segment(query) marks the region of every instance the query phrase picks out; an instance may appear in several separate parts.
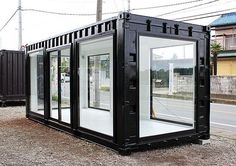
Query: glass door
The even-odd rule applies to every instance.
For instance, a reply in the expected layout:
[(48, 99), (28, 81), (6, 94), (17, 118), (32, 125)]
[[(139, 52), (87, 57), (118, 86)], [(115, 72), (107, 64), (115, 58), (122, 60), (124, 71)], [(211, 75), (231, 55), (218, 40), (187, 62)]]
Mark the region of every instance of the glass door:
[(30, 111), (33, 112), (43, 115), (44, 115), (44, 59), (44, 50), (32, 53), (29, 54), (30, 58), (30, 82), (31, 86), (30, 87)]
[(61, 121), (68, 123), (70, 123), (70, 49), (63, 49), (65, 50), (61, 50), (60, 64), (59, 68), (60, 78), (60, 95), (61, 103), (60, 101), (61, 115)]
[(64, 50), (54, 51), (49, 53), (50, 59), (50, 103), (51, 107), (50, 112), (50, 117), (57, 120), (62, 121), (60, 122), (70, 123), (70, 49), (62, 49)]
[(58, 119), (58, 114), (59, 108), (58, 110), (59, 103), (58, 103), (59, 98), (58, 91), (58, 51), (55, 51), (50, 53), (50, 100), (51, 105), (50, 116), (51, 118)]

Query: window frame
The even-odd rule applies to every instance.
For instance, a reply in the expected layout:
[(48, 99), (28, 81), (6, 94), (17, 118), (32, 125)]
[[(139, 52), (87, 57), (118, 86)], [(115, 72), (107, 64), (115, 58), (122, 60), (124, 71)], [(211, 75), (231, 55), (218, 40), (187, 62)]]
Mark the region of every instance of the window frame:
[[(114, 140), (113, 141), (113, 142), (117, 142), (117, 130), (118, 132), (117, 125), (117, 107), (116, 109), (117, 101), (116, 103), (117, 98), (116, 93), (117, 95), (116, 88), (116, 82), (117, 72), (116, 74), (117, 69), (116, 68), (117, 50), (116, 46), (117, 42), (117, 34), (115, 30), (111, 30), (111, 31), (98, 34), (84, 38), (79, 38), (74, 41), (75, 45), (75, 56), (73, 60), (77, 61), (76, 62), (75, 67), (75, 76), (74, 74), (75, 79), (74, 81), (75, 83), (74, 88), (78, 89), (75, 93), (77, 102), (75, 106), (76, 110), (74, 111), (76, 112), (74, 115), (74, 120), (77, 120), (74, 123), (76, 130), (80, 133), (86, 133), (86, 138), (88, 135), (88, 137), (92, 135), (96, 138), (102, 138), (108, 141)], [(113, 85), (113, 100), (110, 101), (113, 102), (113, 134), (112, 136), (108, 135), (92, 130), (80, 126), (80, 99), (79, 101), (80, 95), (80, 85), (79, 76), (80, 78), (79, 72), (80, 64), (79, 66), (80, 60), (79, 61), (80, 51), (80, 47), (81, 43), (86, 41), (104, 38), (105, 37), (112, 37), (113, 46), (112, 51), (113, 49), (113, 57), (112, 55), (113, 63), (113, 72), (112, 70), (113, 76), (113, 81), (112, 79)]]
[[(157, 118), (152, 117), (153, 99), (153, 83), (152, 85), (153, 75), (152, 73), (153, 69), (153, 64), (152, 66), (153, 60), (153, 51), (151, 51), (157, 48), (150, 48), (151, 52), (150, 50), (150, 119), (164, 121), (162, 122), (167, 122), (174, 123), (182, 125), (191, 126), (194, 128), (195, 128), (195, 113), (196, 109), (194, 107), (194, 112), (193, 123), (182, 122), (173, 120), (171, 120), (160, 118), (157, 117)], [(196, 74), (194, 69), (196, 68), (196, 59), (194, 59), (195, 57), (192, 58), (193, 66), (193, 87), (195, 87), (195, 76)], [(195, 51), (195, 53), (192, 55), (196, 55), (196, 46), (196, 42), (192, 42), (193, 46), (193, 51)], [(173, 45), (165, 47), (161, 47), (161, 48), (174, 47), (179, 46), (183, 46), (183, 44), (176, 44), (178, 45)], [(194, 104), (195, 102), (195, 88), (193, 88), (193, 97), (191, 101), (193, 101)], [(187, 40), (171, 39), (169, 40), (174, 40), (185, 41)], [(163, 38), (161, 39), (165, 39), (167, 38)]]
[[(101, 108), (97, 107), (90, 106), (90, 79), (89, 75), (90, 71), (90, 60), (89, 62), (90, 57), (92, 57), (105, 56), (103, 55), (108, 56), (106, 55), (110, 56), (110, 53), (105, 53), (103, 54), (98, 54), (88, 55), (87, 58), (88, 65), (88, 69), (87, 73), (88, 71), (87, 75), (88, 79), (87, 77), (88, 81), (88, 108), (91, 108), (101, 110), (110, 112), (110, 109)], [(110, 104), (112, 102), (110, 99)]]
[(137, 80), (139, 82), (139, 81), (140, 79), (139, 75), (140, 69), (140, 37), (147, 37), (160, 38), (174, 40), (178, 40), (194, 42), (195, 44), (195, 58), (194, 56), (195, 64), (195, 68), (193, 69), (195, 74), (194, 79), (195, 82), (194, 87), (194, 94), (195, 92), (193, 103), (194, 101), (194, 118), (193, 129), (192, 129), (181, 131), (171, 133), (167, 133), (159, 135), (153, 135), (149, 136), (141, 137), (140, 132), (140, 87), (139, 83), (137, 87), (137, 101), (136, 105), (138, 113), (137, 115), (137, 119), (136, 123), (139, 124), (136, 126), (138, 126), (136, 131), (138, 136), (138, 144), (157, 140), (158, 140), (162, 138), (166, 139), (172, 137), (176, 135), (188, 134), (189, 133), (193, 134), (197, 133), (197, 128), (198, 108), (199, 110), (198, 101), (199, 100), (198, 93), (198, 89), (200, 84), (198, 81), (199, 77), (197, 71), (198, 71), (199, 61), (198, 62), (199, 54), (198, 52), (200, 48), (201, 49), (199, 46), (200, 39), (195, 37), (179, 36), (175, 36), (172, 34), (156, 34), (145, 32), (138, 32), (137, 35), (137, 48), (138, 46), (137, 52), (138, 56), (137, 57), (137, 69), (138, 73)]
[[(47, 102), (48, 109), (46, 110), (48, 111), (47, 118), (49, 120), (51, 120), (68, 127), (71, 126), (72, 126), (73, 120), (73, 111), (72, 104), (73, 97), (72, 93), (71, 93), (70, 94), (70, 123), (69, 123), (62, 121), (61, 116), (61, 104), (58, 100), (58, 119), (51, 117), (50, 112), (51, 114), (51, 83), (50, 78), (51, 80), (50, 69), (51, 62), (50, 59), (50, 53), (53, 52), (57, 52), (58, 73), (58, 84), (57, 88), (58, 92), (58, 98), (60, 98), (59, 95), (62, 92), (59, 92), (61, 84), (61, 77), (59, 71), (59, 66), (61, 55), (61, 51), (63, 50), (70, 49), (70, 57), (69, 55), (70, 61), (70, 71), (72, 71), (72, 61), (73, 56), (72, 51), (73, 53), (73, 47), (72, 43), (68, 43), (70, 44), (63, 45), (63, 46), (46, 49), (47, 61), (48, 62), (46, 71), (47, 73), (47, 83), (46, 83), (48, 88), (47, 89), (47, 96), (48, 101)], [(73, 92), (72, 91), (72, 78), (73, 80), (72, 73), (70, 75), (70, 92)]]
[[(26, 77), (30, 78), (26, 80), (26, 84), (27, 84), (29, 88), (28, 89), (28, 95), (29, 93), (27, 100), (28, 101), (27, 104), (28, 109), (27, 109), (28, 114), (31, 114), (36, 116), (40, 118), (45, 118), (47, 111), (46, 96), (45, 83), (46, 79), (45, 68), (45, 63), (46, 51), (43, 47), (42, 49), (37, 49), (32, 51), (28, 51), (27, 53), (27, 57), (26, 62), (27, 60), (27, 65), (28, 69), (26, 71)], [(29, 55), (34, 54), (42, 51), (43, 63), (43, 75), (44, 79), (43, 84), (44, 85), (43, 90), (44, 94), (42, 95), (44, 96), (43, 103), (44, 101), (43, 105), (44, 109), (43, 108), (44, 113), (42, 114), (40, 114), (36, 112), (31, 110), (31, 97), (32, 99), (31, 92), (31, 86), (32, 88), (31, 81), (31, 56)], [(26, 88), (26, 92), (27, 94), (27, 90)]]

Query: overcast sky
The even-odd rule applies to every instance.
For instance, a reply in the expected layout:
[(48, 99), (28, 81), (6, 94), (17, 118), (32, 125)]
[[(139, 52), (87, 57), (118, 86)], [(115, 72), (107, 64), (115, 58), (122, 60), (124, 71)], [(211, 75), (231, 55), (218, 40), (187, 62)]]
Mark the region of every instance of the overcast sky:
[[(22, 11), (23, 31), (23, 44), (29, 44), (36, 41), (39, 41), (58, 34), (64, 32), (95, 22), (95, 16), (65, 16), (27, 11)], [(189, 8), (190, 9), (170, 14), (164, 15), (159, 17), (170, 19), (173, 19), (186, 16), (198, 15), (199, 14), (217, 11), (236, 7), (236, 0), (198, 0), (200, 1), (186, 4), (169, 7), (132, 11), (132, 13), (153, 16), (157, 16), (169, 12), (185, 8)], [(96, 13), (96, 0), (22, 0), (22, 9), (35, 9), (66, 13)], [(0, 33), (0, 49), (18, 49), (18, 14), (16, 14), (10, 22)], [(0, 29), (18, 7), (18, 0), (0, 0)], [(131, 0), (131, 9), (146, 7), (150, 7), (175, 3), (193, 1), (193, 0), (144, 0)], [(103, 12), (124, 11), (128, 9), (127, 0), (103, 0)], [(212, 18), (188, 21), (189, 22), (203, 25), (207, 25), (218, 17), (210, 17)], [(118, 14), (103, 15), (103, 19), (115, 16)], [(236, 11), (236, 10), (228, 10), (228, 12)], [(200, 5), (200, 6), (193, 8), (190, 7)], [(205, 5), (201, 5), (199, 4), (209, 3)]]

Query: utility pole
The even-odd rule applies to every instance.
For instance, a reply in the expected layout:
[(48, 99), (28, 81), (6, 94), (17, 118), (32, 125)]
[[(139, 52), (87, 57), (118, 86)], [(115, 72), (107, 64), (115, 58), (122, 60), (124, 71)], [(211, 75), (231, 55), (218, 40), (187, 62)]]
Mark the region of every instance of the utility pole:
[(97, 0), (97, 10), (96, 17), (96, 21), (101, 21), (102, 19), (102, 0)]
[(128, 11), (130, 14), (130, 0), (128, 0)]
[[(100, 72), (100, 58), (99, 56), (95, 56), (94, 63), (94, 69), (95, 67), (94, 72), (95, 72), (94, 75), (95, 79), (94, 80), (94, 88), (95, 94), (94, 99), (95, 97), (94, 106), (96, 108), (100, 108), (100, 80), (99, 76)], [(97, 0), (97, 8), (96, 17), (96, 21), (101, 21), (102, 19), (102, 0)]]
[(18, 0), (18, 12), (19, 18), (18, 16), (19, 21), (18, 19), (19, 22), (18, 29), (18, 49), (21, 50), (22, 48), (22, 13), (21, 0)]

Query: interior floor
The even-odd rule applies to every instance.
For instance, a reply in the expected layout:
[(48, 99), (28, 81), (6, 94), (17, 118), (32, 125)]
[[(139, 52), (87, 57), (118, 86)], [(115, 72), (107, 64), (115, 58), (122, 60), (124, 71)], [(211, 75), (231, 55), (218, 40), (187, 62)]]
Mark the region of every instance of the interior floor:
[[(112, 114), (108, 111), (101, 110), (89, 108), (85, 109), (82, 109), (80, 113), (80, 126), (84, 128), (98, 132), (106, 135), (113, 136), (113, 118)], [(192, 126), (183, 125), (169, 122), (166, 122), (158, 120), (148, 119), (141, 119), (140, 122), (140, 137), (145, 137), (159, 135), (170, 133), (194, 129), (193, 128)], [(70, 123), (70, 109), (62, 109), (62, 121), (68, 123)], [(51, 117), (55, 119), (58, 119), (58, 113), (57, 109), (53, 109), (51, 113)]]
[(111, 113), (112, 112), (101, 110), (89, 108), (85, 108), (87, 109), (82, 109), (80, 113), (80, 126), (90, 130), (92, 130), (106, 135), (113, 136), (113, 117)]
[(159, 135), (170, 133), (172, 133), (182, 131), (194, 129), (193, 128), (192, 126), (182, 125), (174, 123), (161, 121), (159, 120), (147, 119), (145, 120), (141, 120), (140, 123), (140, 137), (145, 137)]
[[(70, 123), (70, 109), (68, 108), (65, 108), (61, 109), (61, 121), (67, 123), (71, 124)], [(53, 109), (52, 108), (50, 117), (56, 119), (58, 119), (58, 109)]]

